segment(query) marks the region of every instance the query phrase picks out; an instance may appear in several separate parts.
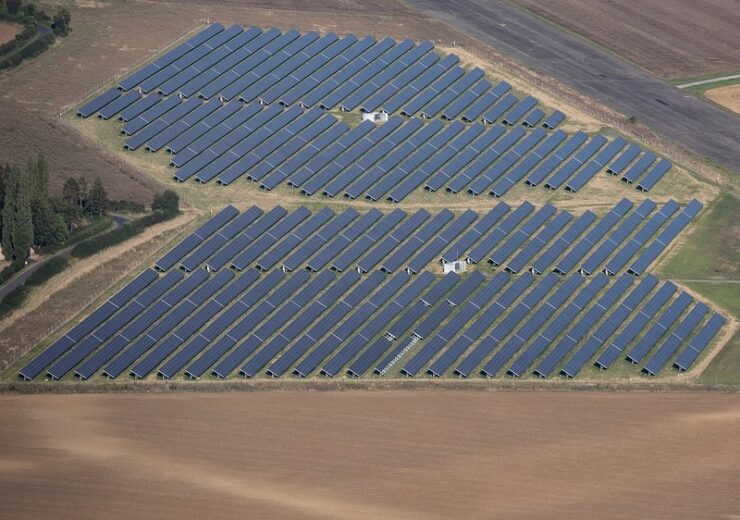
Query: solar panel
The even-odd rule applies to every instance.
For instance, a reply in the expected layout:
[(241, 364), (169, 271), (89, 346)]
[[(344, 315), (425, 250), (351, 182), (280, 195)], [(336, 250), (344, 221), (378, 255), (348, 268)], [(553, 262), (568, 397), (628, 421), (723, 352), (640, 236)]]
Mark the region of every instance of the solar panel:
[(175, 265), (198, 245), (208, 238), (218, 229), (238, 215), (239, 211), (234, 206), (228, 205), (216, 215), (181, 242), (174, 247), (160, 259), (155, 262), (155, 268), (161, 271), (166, 271)]
[[(569, 328), (566, 334), (538, 365), (533, 373), (541, 377), (548, 377), (588, 332), (616, 302), (619, 297), (628, 289), (634, 279), (626, 275), (619, 277), (598, 301), (586, 311), (586, 313), (576, 324)], [(600, 277), (605, 275), (599, 273)]]
[(372, 209), (363, 215), (349, 227), (340, 233), (307, 262), (307, 268), (312, 271), (317, 271), (323, 268), (336, 256), (342, 253), (352, 242), (358, 238), (374, 224), (383, 217), (383, 213), (376, 209)]
[(121, 95), (121, 91), (116, 88), (111, 88), (78, 109), (77, 113), (78, 117), (86, 118), (92, 115), (116, 99)]
[[(458, 121), (456, 121), (445, 127), (431, 139), (425, 142), (403, 160), (389, 172), (381, 178), (381, 180), (367, 192), (366, 198), (375, 201), (379, 200), (389, 191), (395, 186), (409, 177), (421, 164), (431, 160), (435, 160), (434, 156), (438, 151), (446, 145), (457, 135), (464, 130), (465, 125)], [(424, 172), (423, 177), (428, 176)], [(418, 181), (416, 187), (421, 183)], [(416, 146), (415, 141), (412, 145)]]
[(630, 259), (647, 243), (664, 223), (680, 208), (679, 204), (673, 200), (669, 200), (656, 214), (651, 217), (649, 221), (642, 226), (626, 245), (621, 248), (619, 252), (610, 259), (605, 266), (604, 271), (607, 274), (614, 274), (625, 266)]
[(287, 271), (293, 271), (321, 248), (325, 244), (337, 235), (355, 219), (359, 214), (356, 210), (349, 208), (335, 218), (303, 244), (291, 255), (282, 264), (283, 269)]
[(643, 368), (643, 372), (655, 376), (678, 349), (682, 342), (686, 340), (700, 323), (709, 311), (708, 307), (701, 303), (697, 303), (693, 308), (653, 355), (648, 361)]
[(494, 250), (488, 261), (496, 266), (501, 265), (508, 258), (548, 220), (556, 211), (553, 206), (548, 204), (543, 207), (519, 229), (514, 233), (500, 246)]
[(267, 271), (275, 265), (315, 232), (330, 220), (336, 214), (330, 208), (323, 208), (310, 218), (300, 227), (282, 240), (256, 263), (256, 267), (262, 271)]
[(491, 232), (490, 231), (466, 257), (469, 263), (477, 263), (483, 260), (489, 252), (534, 210), (534, 206), (526, 200)]
[[(462, 335), (433, 362), (429, 368), (428, 372), (435, 377), (441, 377), (450, 367), (490, 326), (500, 314), (499, 306), (495, 303), (484, 310), (480, 317), (465, 329)], [(509, 276), (505, 273), (497, 273), (476, 295), (470, 303), (482, 309), (506, 284), (509, 280)]]
[(433, 82), (430, 86), (423, 90), (404, 106), (400, 113), (404, 116), (408, 117), (412, 117), (428, 103), (445, 91), (456, 81), (465, 75), (465, 70), (459, 66), (455, 66), (446, 72), (437, 80)]
[(454, 218), (454, 214), (448, 209), (444, 209), (434, 217), (417, 233), (407, 241), (389, 258), (384, 259), (380, 269), (383, 271), (390, 273), (394, 272), (398, 269), (421, 247), (437, 233), (450, 221)]
[(181, 263), (181, 267), (187, 271), (191, 271), (198, 267), (217, 251), (257, 219), (263, 214), (262, 210), (253, 205), (246, 211), (242, 213), (205, 241), (194, 251), (187, 256)]
[(641, 150), (640, 146), (633, 143), (615, 160), (610, 165), (607, 170), (607, 173), (614, 175), (619, 175), (639, 154)]
[[(454, 83), (443, 90), (440, 95), (435, 98), (421, 110), (420, 115), (425, 118), (431, 118), (435, 117), (445, 108), (474, 84), (485, 77), (482, 69), (476, 68), (462, 76)], [(406, 108), (404, 112), (408, 113)]]
[(518, 98), (512, 94), (509, 93), (497, 101), (497, 103), (483, 115), (483, 122), (491, 125), (518, 102)]
[[(220, 378), (225, 378), (251, 355), (282, 327), (309, 302), (325, 289), (334, 278), (334, 273), (327, 271), (323, 271), (312, 280), (296, 295), (291, 298), (274, 314), (255, 331), (238, 344), (236, 348), (215, 366), (212, 373)], [(294, 277), (301, 273), (295, 273)]]
[(428, 264), (457, 236), (477, 219), (477, 213), (471, 210), (467, 210), (416, 255), (407, 265), (407, 269), (412, 273), (418, 273)]
[(344, 275), (330, 286), (326, 290), (317, 300), (312, 302), (297, 315), (292, 318), (285, 328), (276, 336), (261, 348), (241, 367), (240, 372), (244, 377), (254, 377), (276, 356), (296, 338), (299, 334), (305, 330), (320, 317), (358, 281), (360, 276), (357, 272), (353, 271)]
[(613, 228), (616, 224), (632, 207), (632, 202), (627, 199), (623, 199), (612, 208), (588, 233), (585, 237), (581, 239), (569, 253), (561, 260), (556, 265), (554, 271), (561, 274), (566, 274), (601, 240), (609, 230)]
[(310, 216), (311, 212), (306, 207), (301, 206), (253, 242), (249, 247), (234, 258), (231, 262), (231, 267), (237, 270), (241, 270), (245, 269), (261, 255), (285, 236), (298, 225)]
[(381, 242), (365, 255), (357, 264), (358, 268), (361, 272), (368, 272), (377, 265), (424, 223), (431, 215), (425, 210), (421, 209), (416, 212), (410, 217), (404, 221), (395, 229)]
[[(328, 76), (326, 70), (334, 63), (339, 64), (342, 60), (347, 61), (352, 59), (374, 44), (375, 39), (367, 38), (360, 43), (355, 35), (350, 34), (333, 42), (330, 46), (312, 57), (297, 68), (293, 67), (287, 76), (283, 77), (259, 96), (260, 103), (269, 104), (283, 99), (290, 90), (303, 84), (310, 82), (313, 87)], [(325, 71), (321, 76), (318, 72), (323, 70)], [(311, 87), (303, 92), (308, 92)], [(299, 98), (295, 98), (294, 103)], [(292, 103), (282, 103), (287, 105)]]
[(561, 112), (559, 110), (555, 110), (547, 117), (543, 123), (543, 127), (549, 129), (554, 129), (565, 119), (565, 115)]
[(679, 371), (684, 371), (688, 370), (699, 355), (703, 352), (726, 322), (725, 318), (716, 312), (705, 324), (695, 336), (690, 340), (689, 344), (679, 355), (674, 364)]
[(588, 140), (588, 136), (580, 130), (564, 143), (550, 156), (545, 159), (526, 179), (526, 183), (530, 185), (535, 186), (543, 181), (559, 166), (584, 143)]
[[(302, 361), (295, 367), (294, 374), (305, 377), (315, 370), (331, 352), (337, 348), (367, 321), (382, 306), (410, 280), (410, 276), (405, 273), (399, 273), (386, 281), (371, 298), (355, 311), (316, 348)], [(353, 354), (349, 351), (345, 356), (349, 355), (350, 360)]]
[[(228, 328), (228, 332), (220, 337), (211, 345), (186, 369), (185, 374), (192, 379), (197, 379), (238, 342), (262, 322), (266, 318), (282, 303), (308, 280), (309, 276), (307, 272), (302, 272), (288, 278), (282, 285), (276, 287), (284, 278), (284, 274), (279, 271), (273, 271), (266, 276), (253, 288), (240, 298), (239, 302), (248, 312), (237, 322)], [(264, 300), (261, 299), (275, 288), (275, 290)]]
[(521, 101), (504, 117), (503, 121), (505, 124), (512, 125), (516, 124), (524, 115), (535, 107), (538, 101), (532, 96), (528, 96)]
[[(545, 182), (545, 187), (549, 189), (556, 189), (566, 183), (571, 176), (583, 166), (608, 140), (602, 135), (598, 135), (594, 137), (582, 148), (564, 165), (553, 175)], [(592, 177), (598, 169), (594, 170), (595, 165), (586, 170), (586, 177)]]
[(289, 212), (280, 206), (276, 206), (242, 231), (236, 237), (232, 239), (215, 254), (206, 261), (206, 267), (212, 271), (217, 271), (227, 265), (230, 261), (264, 233), (282, 219)]
[(280, 377), (326, 334), (363, 301), (372, 291), (385, 282), (385, 276), (382, 272), (376, 271), (363, 280), (353, 291), (339, 302), (324, 318), (301, 337), (299, 341), (295, 343), (275, 362), (269, 367), (268, 374), (274, 377)]
[(652, 200), (648, 199), (641, 203), (639, 207), (632, 212), (598, 247), (584, 262), (580, 268), (581, 272), (588, 275), (594, 273), (612, 252), (616, 250), (638, 226), (656, 208), (656, 204)]
[(621, 178), (621, 180), (630, 184), (634, 182), (652, 165), (656, 158), (655, 154), (651, 152), (646, 152), (643, 156), (639, 158)]
[(506, 271), (516, 274), (523, 270), (528, 262), (539, 252), (543, 250), (547, 245), (572, 219), (572, 215), (566, 211), (562, 211), (535, 236), (505, 267)]
[(678, 296), (659, 317), (632, 349), (626, 357), (626, 359), (634, 364), (640, 363), (645, 357), (654, 347), (659, 339), (666, 334), (680, 316), (693, 301), (692, 297), (683, 291)]
[(339, 271), (344, 271), (364, 253), (388, 233), (399, 223), (406, 217), (406, 213), (399, 209), (395, 209), (376, 224), (369, 230), (355, 240), (350, 247), (340, 254), (331, 264), (331, 269)]
[[(526, 273), (521, 276), (516, 278), (516, 281), (506, 289), (502, 295), (488, 308), (484, 311), (487, 321), (492, 324), (503, 314), (507, 312), (508, 308), (519, 298), (534, 281), (534, 276), (530, 273)], [(454, 373), (462, 377), (468, 377), (474, 369), (484, 358), (489, 352), (489, 344), (485, 342), (481, 342), (471, 351), (455, 369)]]
[(675, 285), (667, 281), (650, 299), (611, 343), (601, 354), (595, 362), (596, 366), (603, 369), (607, 369), (626, 349), (629, 345), (653, 318), (673, 294), (676, 290)]
[[(502, 331), (498, 331), (487, 339), (491, 346), (495, 348), (503, 339), (504, 335), (510, 333), (515, 326), (532, 314), (502, 346), (481, 369), (481, 374), (488, 377), (495, 377), (528, 340), (552, 315), (563, 302), (583, 283), (572, 276), (569, 280), (559, 288), (545, 303), (541, 305), (533, 312), (526, 302), (522, 302), (505, 318), (511, 322)], [(555, 284), (558, 276), (551, 273), (543, 280), (548, 282), (537, 286), (538, 293), (531, 296), (545, 295)]]
[[(435, 277), (431, 273), (425, 272), (415, 278), (413, 282), (397, 297), (385, 306), (368, 322), (358, 332), (353, 335), (352, 339), (327, 362), (322, 366), (321, 373), (331, 377), (339, 373), (342, 367), (351, 361), (373, 337), (379, 333), (409, 304), (434, 281)], [(356, 363), (366, 363), (361, 356)], [(375, 359), (368, 364), (369, 367)]]
[(443, 120), (452, 120), (457, 117), (473, 102), (485, 94), (492, 86), (487, 80), (480, 80), (460, 95), (449, 105), (441, 111), (440, 116)]
[(493, 227), (510, 209), (509, 205), (503, 202), (500, 202), (476, 223), (451, 246), (441, 257), (441, 262), (451, 262), (465, 256), (465, 252), (471, 247)]
[[(447, 185), (446, 190), (454, 193), (458, 193), (468, 184), (476, 178), (505, 152), (513, 146), (526, 135), (526, 131), (522, 128), (517, 128), (507, 133), (488, 150), (481, 155), (469, 166), (449, 181)], [(472, 191), (468, 190), (472, 193), (480, 193), (480, 191)]]
[(666, 159), (662, 159), (648, 172), (647, 172), (637, 185), (637, 189), (648, 192), (671, 168), (673, 164)]
[(606, 285), (609, 279), (605, 276), (597, 276), (590, 281), (564, 309), (560, 309), (554, 319), (526, 350), (517, 358), (507, 371), (511, 376), (520, 377), (526, 372), (565, 329), (570, 325), (586, 306)]
[(457, 153), (449, 161), (436, 171), (430, 180), (426, 183), (425, 188), (430, 191), (436, 191), (454, 177), (480, 155), (496, 140), (505, 133), (505, 128), (499, 124), (483, 132), (473, 143), (456, 150)]
[(538, 258), (532, 265), (531, 271), (536, 274), (541, 274), (558, 259), (561, 254), (582, 235), (585, 230), (596, 220), (596, 215), (587, 210), (546, 250)]
[(468, 192), (475, 195), (479, 195), (489, 188), (496, 180), (500, 178), (515, 164), (547, 135), (546, 130), (539, 128), (532, 132), (514, 146), (510, 151), (503, 155), (492, 165), (483, 171), (481, 176), (475, 179), (473, 183), (468, 187)]
[(658, 283), (657, 277), (648, 277), (641, 281), (620, 304), (616, 310), (608, 316), (595, 332), (567, 362), (561, 372), (568, 377), (575, 377), (615, 331), (622, 325), (637, 306)]

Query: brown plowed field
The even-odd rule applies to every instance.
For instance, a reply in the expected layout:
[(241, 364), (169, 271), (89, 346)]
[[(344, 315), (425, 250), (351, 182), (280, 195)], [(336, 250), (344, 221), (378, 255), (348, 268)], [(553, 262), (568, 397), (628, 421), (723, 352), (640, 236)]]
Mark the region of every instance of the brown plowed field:
[(625, 57), (661, 77), (668, 78), (693, 77), (740, 69), (740, 11), (737, 0), (645, 0), (641, 1), (611, 0), (513, 0), (514, 2), (579, 34)]
[(431, 391), (349, 392), (280, 392), (220, 394), (0, 396), (0, 517), (5, 518), (364, 518), (644, 518), (659, 519), (738, 518), (740, 504), (740, 394), (713, 394), (489, 392), (435, 392)]

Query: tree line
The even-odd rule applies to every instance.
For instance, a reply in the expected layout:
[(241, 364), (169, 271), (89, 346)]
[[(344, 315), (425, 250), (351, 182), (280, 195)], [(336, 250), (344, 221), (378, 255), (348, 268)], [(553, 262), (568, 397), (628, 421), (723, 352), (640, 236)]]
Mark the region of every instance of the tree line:
[(52, 45), (57, 37), (67, 36), (71, 30), (71, 14), (66, 8), (59, 9), (55, 15), (51, 16), (31, 3), (25, 3), (21, 0), (0, 0), (0, 20), (5, 20), (23, 26), (24, 30), (17, 34), (14, 39), (0, 46), (0, 70), (14, 66), (18, 64), (25, 59), (35, 57)]
[(27, 259), (32, 248), (39, 250), (60, 244), (67, 240), (70, 234), (80, 226), (83, 218), (98, 218), (106, 214), (108, 205), (108, 196), (100, 178), (96, 178), (92, 186), (88, 187), (87, 181), (83, 178), (75, 179), (71, 177), (65, 182), (61, 197), (51, 196), (49, 192), (49, 164), (43, 153), (39, 153), (36, 157), (30, 160), (24, 168), (14, 165), (0, 165), (0, 237), (3, 254), (7, 260), (23, 262)]

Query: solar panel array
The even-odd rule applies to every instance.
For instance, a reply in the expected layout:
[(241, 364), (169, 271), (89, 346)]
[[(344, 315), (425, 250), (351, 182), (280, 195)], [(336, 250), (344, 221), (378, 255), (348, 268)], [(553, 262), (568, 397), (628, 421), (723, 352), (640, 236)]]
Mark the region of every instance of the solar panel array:
[[(431, 43), (355, 37), (260, 29), (214, 24), (125, 79), (78, 110), (80, 117), (120, 118), (127, 150), (170, 151), (175, 179), (227, 185), (241, 178), (252, 180), (268, 191), (285, 182), (307, 195), (318, 194), (399, 202), (418, 188), (501, 197), (519, 182), (576, 192), (604, 168), (647, 192), (670, 169), (671, 163), (648, 152), (640, 155), (640, 146), (632, 145), (615, 160), (627, 143), (622, 137), (610, 141), (602, 135), (588, 136), (582, 132), (569, 136), (556, 128), (565, 116), (557, 111), (547, 116), (532, 96), (518, 100), (507, 83), (489, 84), (480, 68), (465, 72), (454, 55), (439, 57)], [(354, 129), (325, 111), (335, 109), (397, 114), (381, 125), (367, 120)]]
[[(457, 214), (447, 210), (434, 215), (422, 209), (410, 215), (399, 209), (385, 213), (375, 209), (362, 214), (351, 208), (337, 214), (329, 207), (313, 212), (302, 206), (291, 212), (279, 206), (266, 211), (254, 206), (241, 213), (230, 205), (199, 227), (20, 370), (23, 379), (108, 376), (204, 377), (312, 375), (452, 376), (549, 375), (558, 373), (575, 378), (588, 363), (606, 369), (621, 356), (653, 376), (669, 364), (686, 371), (719, 331), (725, 320), (670, 282), (661, 283), (655, 276), (627, 267), (655, 254), (647, 242), (664, 248), (702, 207), (696, 200), (682, 208), (674, 200), (659, 206), (649, 200), (636, 207), (625, 199), (599, 219), (589, 211), (577, 217), (548, 205), (537, 208), (527, 202), (514, 209), (501, 202), (484, 216), (470, 210)], [(485, 265), (466, 274), (434, 275), (428, 265), (453, 257)], [(588, 245), (574, 259), (569, 257), (582, 244)], [(567, 269), (560, 259), (569, 258)]]

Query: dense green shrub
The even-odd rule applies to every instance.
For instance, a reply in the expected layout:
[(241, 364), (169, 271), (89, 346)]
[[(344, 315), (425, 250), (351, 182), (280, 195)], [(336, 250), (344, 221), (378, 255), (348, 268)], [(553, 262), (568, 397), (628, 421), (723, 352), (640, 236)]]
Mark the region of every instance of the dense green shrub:
[(139, 219), (126, 224), (116, 229), (109, 232), (84, 241), (76, 245), (71, 251), (71, 255), (77, 258), (85, 258), (97, 253), (105, 249), (123, 242), (143, 232), (146, 228), (169, 219), (175, 216), (159, 212), (154, 212)]

